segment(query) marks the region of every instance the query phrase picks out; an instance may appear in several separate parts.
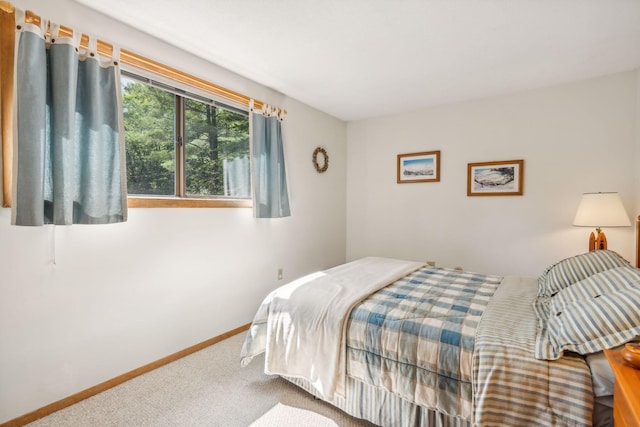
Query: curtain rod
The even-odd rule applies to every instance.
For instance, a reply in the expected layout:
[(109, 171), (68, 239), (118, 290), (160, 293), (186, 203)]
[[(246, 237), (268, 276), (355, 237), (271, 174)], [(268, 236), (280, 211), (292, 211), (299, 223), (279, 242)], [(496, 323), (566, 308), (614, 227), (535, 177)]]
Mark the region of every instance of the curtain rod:
[[(249, 107), (251, 98), (234, 91), (212, 83), (200, 78), (178, 70), (137, 54), (125, 49), (121, 49), (120, 54), (120, 61), (124, 64), (139, 68), (179, 82), (208, 92), (223, 98), (240, 104)], [(113, 45), (98, 39), (97, 45), (98, 53), (105, 56), (111, 56)], [(40, 21), (40, 16), (27, 9), (26, 14), (26, 21), (34, 24), (39, 25)], [(1, 1), (0, 6), (4, 11), (13, 14), (15, 10), (14, 6), (10, 3), (5, 1)], [(71, 37), (74, 29), (61, 25), (60, 32), (61, 36)], [(83, 34), (81, 40), (81, 46), (86, 49), (88, 45), (88, 36)], [(265, 103), (254, 99), (254, 105), (255, 109), (261, 109)], [(287, 114), (286, 109), (282, 113)]]

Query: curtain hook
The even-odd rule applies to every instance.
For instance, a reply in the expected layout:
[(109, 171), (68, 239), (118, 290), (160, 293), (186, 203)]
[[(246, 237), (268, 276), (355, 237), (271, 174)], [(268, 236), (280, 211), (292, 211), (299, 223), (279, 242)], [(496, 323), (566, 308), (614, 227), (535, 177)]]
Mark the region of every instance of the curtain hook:
[[(50, 42), (55, 44), (57, 37), (58, 39), (60, 29), (60, 25), (52, 22), (50, 22), (49, 25)], [(45, 35), (45, 39), (46, 41), (46, 37)]]
[(90, 35), (89, 38), (89, 47), (91, 51), (95, 53), (97, 49), (97, 39), (93, 36)]
[(80, 50), (80, 46), (82, 35), (82, 33), (81, 33), (74, 29), (73, 31), (72, 29), (72, 41), (75, 52), (79, 54)]
[(46, 39), (47, 29), (48, 31), (50, 21), (41, 17), (40, 18), (40, 29), (43, 37)]
[(120, 48), (118, 45), (112, 44), (112, 61), (115, 66), (118, 66), (120, 59)]
[(15, 23), (17, 30), (22, 31), (24, 27), (26, 16), (26, 14), (24, 10), (17, 8), (14, 9)]

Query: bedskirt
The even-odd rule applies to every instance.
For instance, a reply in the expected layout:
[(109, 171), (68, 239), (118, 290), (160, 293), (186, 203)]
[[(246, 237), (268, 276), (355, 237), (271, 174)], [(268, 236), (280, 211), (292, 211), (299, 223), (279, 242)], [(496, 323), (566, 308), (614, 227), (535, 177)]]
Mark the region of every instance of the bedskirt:
[[(347, 376), (346, 383), (346, 397), (334, 396), (332, 404), (352, 416), (369, 421), (379, 426), (408, 427), (472, 427), (471, 422), (414, 404), (399, 396), (377, 387), (363, 383)], [(321, 399), (316, 390), (308, 381), (298, 378), (282, 377), (308, 392), (317, 398)]]

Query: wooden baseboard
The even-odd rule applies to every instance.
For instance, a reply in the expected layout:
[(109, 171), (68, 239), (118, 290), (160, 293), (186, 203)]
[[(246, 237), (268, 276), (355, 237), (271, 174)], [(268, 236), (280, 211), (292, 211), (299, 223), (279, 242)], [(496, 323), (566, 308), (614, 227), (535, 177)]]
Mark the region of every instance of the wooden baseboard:
[(182, 358), (249, 329), (250, 323), (242, 326), (205, 341), (133, 370), (114, 378), (63, 399), (4, 423), (0, 424), (0, 427), (16, 427), (23, 426), (86, 399), (141, 375)]

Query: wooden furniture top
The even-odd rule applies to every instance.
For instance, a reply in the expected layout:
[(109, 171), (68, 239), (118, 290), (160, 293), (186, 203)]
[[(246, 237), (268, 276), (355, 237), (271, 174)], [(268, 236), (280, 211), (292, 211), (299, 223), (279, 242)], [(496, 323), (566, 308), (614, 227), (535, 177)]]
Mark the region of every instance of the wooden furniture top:
[(619, 407), (624, 409), (621, 415), (626, 420), (635, 420), (640, 422), (640, 369), (634, 368), (625, 361), (622, 357), (619, 350), (604, 350), (606, 356), (615, 376), (615, 384), (614, 408), (617, 404), (618, 399), (622, 403)]

